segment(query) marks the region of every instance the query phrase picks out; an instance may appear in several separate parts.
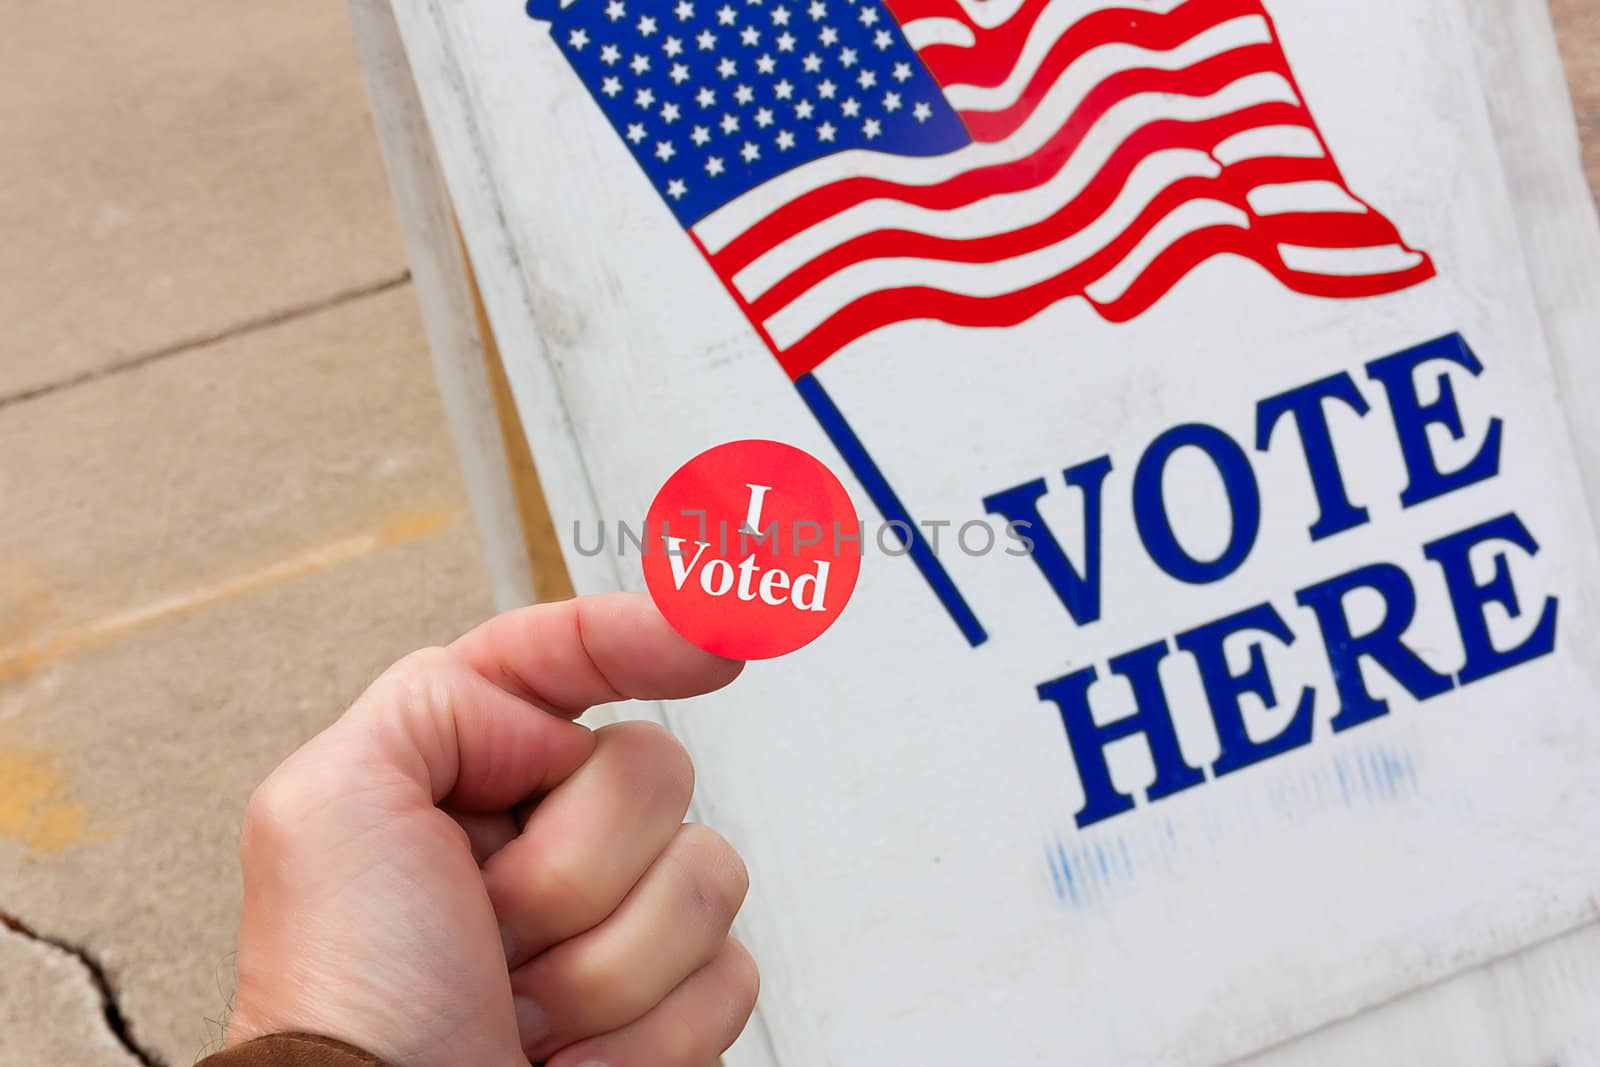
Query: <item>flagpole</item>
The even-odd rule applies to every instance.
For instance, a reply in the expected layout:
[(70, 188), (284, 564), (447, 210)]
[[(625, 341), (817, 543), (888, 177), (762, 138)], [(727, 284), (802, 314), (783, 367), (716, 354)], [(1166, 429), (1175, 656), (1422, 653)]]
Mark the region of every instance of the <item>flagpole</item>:
[(901, 501), (831, 398), (812, 374), (808, 373), (795, 379), (795, 386), (819, 423), (901, 543), (939, 600), (971, 646), (975, 647), (987, 640), (987, 634)]
[[(794, 379), (796, 389), (884, 519), (896, 533), (901, 544), (968, 643), (974, 648), (988, 640), (985, 630), (924, 537), (920, 526), (915, 522), (839, 409), (810, 371)], [(685, 232), (778, 363), (783, 366), (781, 351), (729, 277), (716, 270), (711, 254), (691, 227)]]

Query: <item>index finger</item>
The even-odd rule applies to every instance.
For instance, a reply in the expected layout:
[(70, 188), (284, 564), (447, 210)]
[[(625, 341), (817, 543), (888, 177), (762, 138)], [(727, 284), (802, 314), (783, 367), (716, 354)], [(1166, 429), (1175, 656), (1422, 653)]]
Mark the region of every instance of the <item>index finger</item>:
[(593, 705), (628, 699), (674, 699), (708, 693), (731, 683), (744, 665), (699, 649), (672, 629), (645, 593), (616, 593), (591, 596), (512, 610), (490, 619), (452, 643), (450, 651), (495, 685), (554, 714), (573, 719)]

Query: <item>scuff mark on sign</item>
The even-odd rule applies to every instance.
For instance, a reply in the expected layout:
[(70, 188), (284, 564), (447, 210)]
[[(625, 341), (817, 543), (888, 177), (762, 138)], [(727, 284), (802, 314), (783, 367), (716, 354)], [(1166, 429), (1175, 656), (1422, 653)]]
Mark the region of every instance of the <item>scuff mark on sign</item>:
[(1053, 889), (1058, 900), (1080, 908), (1102, 899), (1108, 889), (1130, 887), (1136, 877), (1132, 856), (1124, 839), (1118, 837), (1104, 842), (1096, 840), (1070, 848), (1059, 837), (1046, 846), (1046, 856)]
[[(1367, 804), (1397, 801), (1416, 794), (1418, 790), (1417, 772), (1413, 756), (1408, 750), (1385, 747), (1354, 749), (1332, 760), (1332, 769), (1338, 788), (1341, 804), (1348, 809), (1362, 802)], [(1319, 782), (1315, 792), (1320, 796), (1322, 792)]]
[(1405, 804), (1422, 795), (1418, 759), (1409, 748), (1389, 744), (1350, 749), (1270, 786), (1265, 805), (1237, 809), (1226, 820), (1214, 812), (1197, 824), (1190, 821), (1181, 835), (1172, 817), (1164, 817), (1156, 824), (1112, 836), (1083, 837), (1069, 830), (1052, 834), (1044, 844), (1051, 888), (1058, 901), (1076, 908), (1090, 907), (1134, 888), (1137, 871), (1143, 871), (1145, 881), (1173, 868), (1179, 858), (1200, 851), (1215, 851), (1226, 840), (1236, 846), (1259, 838), (1269, 827), (1300, 824), (1333, 809)]

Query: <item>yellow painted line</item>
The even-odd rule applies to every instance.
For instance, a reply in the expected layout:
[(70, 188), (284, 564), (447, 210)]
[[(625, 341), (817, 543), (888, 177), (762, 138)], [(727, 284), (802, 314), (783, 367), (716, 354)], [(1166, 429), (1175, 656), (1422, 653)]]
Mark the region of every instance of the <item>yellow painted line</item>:
[(24, 674), (63, 656), (119, 637), (149, 625), (200, 610), (288, 581), (310, 575), (404, 542), (431, 535), (449, 525), (460, 513), (454, 509), (401, 515), (372, 530), (322, 544), (262, 568), (68, 627), (0, 650), (0, 682)]
[(86, 805), (64, 797), (63, 777), (54, 760), (37, 751), (0, 749), (0, 836), (17, 839), (34, 855), (60, 851), (81, 840), (86, 819)]

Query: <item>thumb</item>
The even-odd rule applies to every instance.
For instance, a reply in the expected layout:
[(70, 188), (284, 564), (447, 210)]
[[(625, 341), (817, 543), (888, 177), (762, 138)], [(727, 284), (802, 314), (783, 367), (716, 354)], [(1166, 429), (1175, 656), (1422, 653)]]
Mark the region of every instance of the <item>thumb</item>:
[(378, 679), (333, 728), (307, 746), (321, 756), (323, 747), (331, 748), (328, 771), (350, 786), (350, 774), (401, 778), (435, 802), (468, 812), (503, 810), (561, 783), (594, 751), (590, 732), (567, 721), (592, 704), (628, 699), (672, 699), (708, 692), (730, 683), (743, 665), (703, 652), (678, 635), (643, 594), (610, 594), (524, 608), (502, 614), (463, 636), (447, 649), (426, 649), (406, 657)]
[[(361, 788), (408, 787), (419, 801), (470, 812), (500, 811), (550, 790), (573, 773), (593, 753), (594, 739), (590, 730), (542, 710), (493, 684), (452, 651), (433, 647), (409, 654), (378, 678), (326, 735), (326, 758), (335, 765), (343, 793)], [(325, 755), (317, 750), (319, 737), (308, 746), (318, 758)]]

